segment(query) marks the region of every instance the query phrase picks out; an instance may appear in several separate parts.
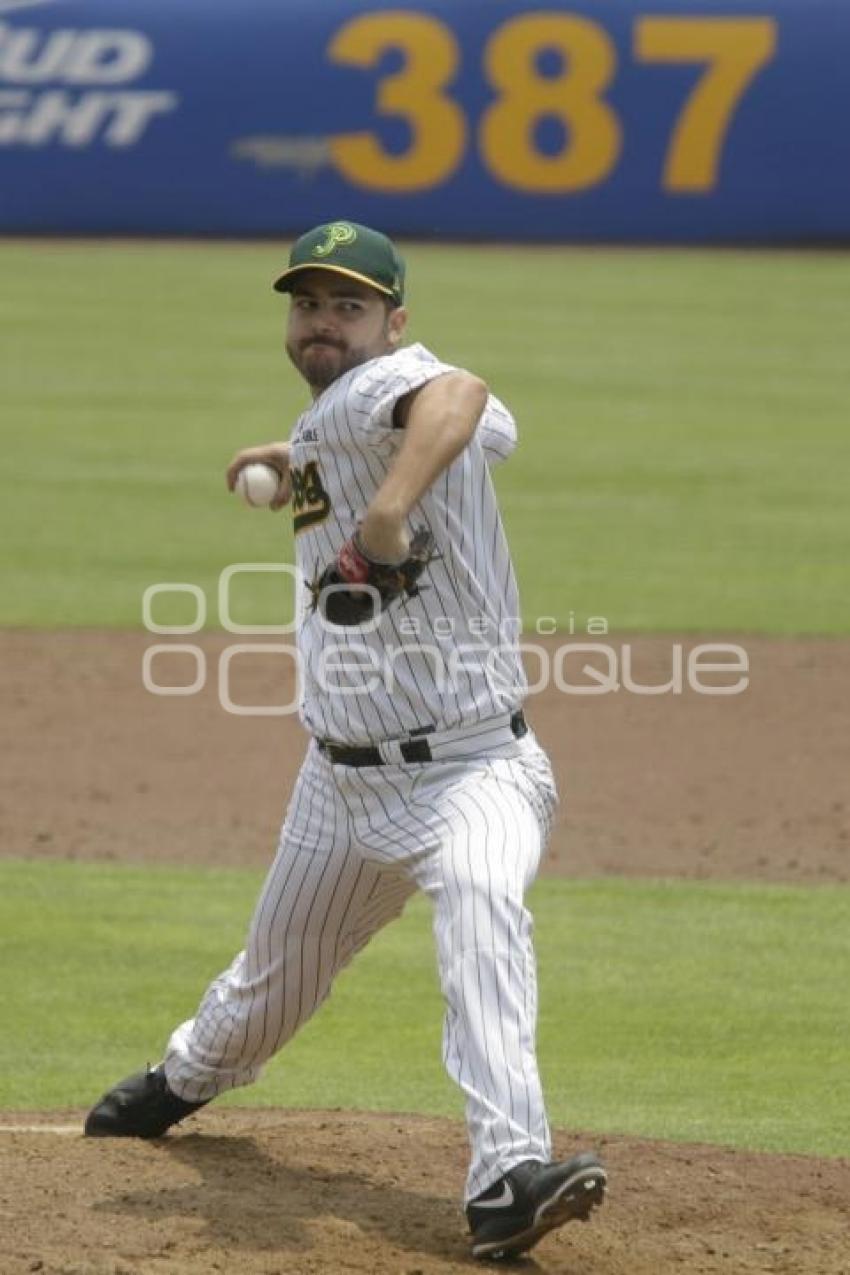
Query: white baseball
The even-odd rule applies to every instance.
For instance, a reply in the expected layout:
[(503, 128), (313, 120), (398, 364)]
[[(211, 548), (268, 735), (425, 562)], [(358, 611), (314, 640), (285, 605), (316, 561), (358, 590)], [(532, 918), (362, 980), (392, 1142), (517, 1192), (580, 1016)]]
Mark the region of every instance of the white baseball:
[(264, 507), (269, 505), (277, 492), (279, 481), (278, 473), (270, 466), (264, 463), (250, 463), (240, 470), (236, 480), (236, 489), (247, 504), (253, 507)]

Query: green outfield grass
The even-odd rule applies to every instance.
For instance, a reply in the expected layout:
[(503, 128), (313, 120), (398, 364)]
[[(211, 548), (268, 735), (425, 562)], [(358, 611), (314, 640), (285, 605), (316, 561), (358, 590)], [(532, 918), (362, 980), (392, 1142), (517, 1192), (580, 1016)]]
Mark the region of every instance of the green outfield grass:
[[(539, 249), (417, 246), (409, 249), (413, 337), (483, 374), (519, 416), (523, 447), (497, 479), (520, 573), (526, 619), (553, 615), (562, 625), (602, 614), (615, 629), (837, 634), (850, 632), (850, 516), (846, 482), (850, 466), (850, 255), (832, 254)], [(235, 561), (273, 561), (292, 553), (288, 519), (245, 509), (223, 491), (222, 470), (241, 445), (285, 436), (307, 399), (281, 351), (284, 303), (268, 284), (285, 257), (284, 245), (0, 242), (2, 366), (0, 372), (3, 490), (0, 536), (0, 624), (138, 625), (144, 587), (161, 580), (198, 583), (212, 598), (219, 570)], [(267, 622), (280, 601), (266, 586), (247, 593), (239, 620)]]
[[(614, 1131), (776, 1150), (846, 1154), (850, 1095), (846, 978), (850, 948), (850, 890), (646, 882), (544, 880), (532, 892), (540, 970), (540, 1057), (553, 1123), (597, 1132)], [(110, 1083), (149, 1060), (157, 1060), (170, 1028), (192, 1012), (208, 980), (231, 959), (240, 942), (261, 877), (245, 871), (190, 870), (8, 861), (0, 863), (0, 930), (4, 968), (4, 1031), (0, 1040), (0, 1108), (87, 1106)], [(439, 1062), (441, 1009), (426, 903), (416, 899), (402, 920), (387, 929), (340, 979), (329, 1002), (254, 1086), (223, 1101), (259, 1105), (342, 1107), (462, 1114), (459, 1098)]]

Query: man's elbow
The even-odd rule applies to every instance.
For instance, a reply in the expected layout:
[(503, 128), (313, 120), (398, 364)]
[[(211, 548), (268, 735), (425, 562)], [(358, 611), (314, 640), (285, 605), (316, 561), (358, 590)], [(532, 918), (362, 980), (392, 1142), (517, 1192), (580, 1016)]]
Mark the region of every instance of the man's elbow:
[(463, 379), (463, 391), (472, 409), (476, 413), (475, 417), (476, 423), (485, 409), (489, 393), (489, 388), (483, 379), (474, 374), (466, 372), (458, 373)]
[(485, 381), (476, 375), (465, 371), (458, 371), (452, 375), (455, 383), (452, 387), (456, 402), (461, 409), (460, 413), (467, 428), (470, 439), (485, 409), (490, 391)]
[(428, 384), (412, 398), (406, 425), (409, 433), (421, 428), (433, 437), (434, 423), (439, 420), (441, 432), (454, 438), (458, 446), (464, 447), (473, 436), (486, 406), (489, 394), (488, 386), (481, 378), (464, 370), (454, 370)]

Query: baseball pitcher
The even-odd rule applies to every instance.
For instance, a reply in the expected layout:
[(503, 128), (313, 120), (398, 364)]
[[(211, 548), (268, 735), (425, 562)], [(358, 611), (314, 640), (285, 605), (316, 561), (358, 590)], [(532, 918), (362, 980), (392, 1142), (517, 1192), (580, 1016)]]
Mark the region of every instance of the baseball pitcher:
[(244, 466), (263, 461), (279, 475), (273, 508), (291, 504), (300, 577), (298, 647), (302, 673), (302, 720), (311, 740), (281, 830), (278, 850), (256, 906), (243, 952), (211, 983), (194, 1017), (175, 1028), (160, 1065), (120, 1081), (88, 1114), (86, 1135), (153, 1138), (224, 1091), (250, 1083), (320, 1005), (338, 973), (420, 888), (430, 899), (445, 1012), (444, 1066), (465, 1095), (471, 1157), (464, 1198), (474, 1257), (513, 1258), (569, 1219), (584, 1219), (604, 1198), (607, 1172), (593, 1152), (554, 1163), (535, 1052), (536, 990), (531, 920), (523, 898), (539, 867), (557, 798), (549, 763), (524, 718), (525, 677), (517, 649), (519, 605), (515, 577), (489, 471), (516, 446), (513, 416), (478, 377), (441, 361), (421, 345), (405, 345), (404, 264), (386, 236), (354, 223), (336, 222), (310, 230), (297, 241), (274, 288), (291, 296), (285, 348), (313, 395), (287, 442), (241, 450), (227, 470), (231, 490)]

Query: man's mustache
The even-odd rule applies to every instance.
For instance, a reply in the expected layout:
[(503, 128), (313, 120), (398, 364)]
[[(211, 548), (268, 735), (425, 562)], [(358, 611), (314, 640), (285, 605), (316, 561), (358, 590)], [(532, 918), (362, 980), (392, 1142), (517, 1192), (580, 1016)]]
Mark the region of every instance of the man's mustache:
[(302, 342), (300, 348), (303, 353), (312, 347), (317, 345), (324, 346), (328, 346), (337, 350), (341, 351), (346, 347), (340, 342), (324, 338), (311, 338)]

